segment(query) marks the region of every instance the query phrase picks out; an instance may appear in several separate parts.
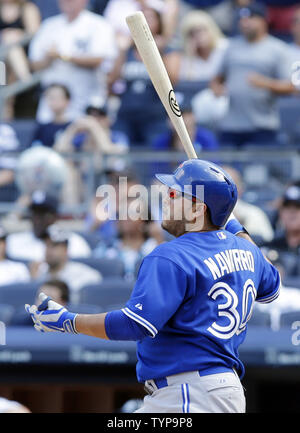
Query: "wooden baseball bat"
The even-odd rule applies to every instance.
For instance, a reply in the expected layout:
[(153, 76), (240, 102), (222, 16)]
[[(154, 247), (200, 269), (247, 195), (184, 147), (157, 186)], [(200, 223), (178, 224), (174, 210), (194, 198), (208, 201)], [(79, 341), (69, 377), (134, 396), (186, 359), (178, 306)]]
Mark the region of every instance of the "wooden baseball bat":
[(194, 147), (190, 138), (183, 120), (180, 108), (176, 100), (175, 94), (169, 77), (159, 51), (145, 17), (141, 10), (131, 15), (127, 16), (126, 21), (136, 46), (158, 95), (167, 112), (170, 119), (180, 139), (189, 159), (197, 157)]

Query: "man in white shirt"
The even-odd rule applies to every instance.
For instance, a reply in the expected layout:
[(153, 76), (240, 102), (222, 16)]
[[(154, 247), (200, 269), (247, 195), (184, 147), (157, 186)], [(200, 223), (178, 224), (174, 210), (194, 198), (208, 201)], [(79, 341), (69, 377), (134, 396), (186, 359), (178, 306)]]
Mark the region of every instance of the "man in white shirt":
[(31, 279), (30, 273), (28, 267), (23, 263), (15, 261), (9, 260), (6, 255), (6, 243), (7, 233), (1, 225), (0, 228), (0, 286), (12, 284), (17, 283), (28, 283)]
[(47, 236), (45, 240), (46, 246), (46, 250), (45, 261), (40, 264), (34, 277), (38, 280), (45, 281), (55, 278), (64, 281), (68, 286), (70, 291), (69, 295), (71, 303), (75, 303), (79, 302), (79, 292), (82, 287), (89, 284), (96, 284), (101, 282), (103, 278), (100, 272), (87, 265), (69, 260), (68, 253), (69, 234), (60, 229), (56, 224), (54, 224), (47, 228)]
[[(106, 88), (106, 76), (117, 53), (114, 31), (106, 19), (85, 9), (87, 4), (88, 0), (58, 0), (59, 6), (62, 13), (56, 16), (46, 19), (33, 39), (29, 48), (29, 58), (34, 71), (44, 71), (41, 84), (44, 88), (53, 83), (65, 84), (69, 89), (72, 95), (71, 102), (68, 113), (70, 121), (82, 114), (91, 97), (96, 94), (105, 99), (107, 95)], [(37, 118), (40, 122), (48, 122), (52, 120), (51, 115), (42, 96), (38, 107)]]
[[(23, 231), (9, 234), (7, 238), (7, 254), (10, 258), (15, 259), (27, 260), (34, 262), (40, 262), (44, 260), (45, 256), (45, 245), (43, 240), (48, 227), (56, 222), (58, 218), (58, 200), (42, 191), (35, 191), (32, 196), (29, 208), (30, 216), (32, 224), (32, 230)], [(91, 249), (90, 247), (83, 237), (76, 233), (71, 233), (69, 242), (68, 251), (69, 257), (88, 257), (91, 253)]]

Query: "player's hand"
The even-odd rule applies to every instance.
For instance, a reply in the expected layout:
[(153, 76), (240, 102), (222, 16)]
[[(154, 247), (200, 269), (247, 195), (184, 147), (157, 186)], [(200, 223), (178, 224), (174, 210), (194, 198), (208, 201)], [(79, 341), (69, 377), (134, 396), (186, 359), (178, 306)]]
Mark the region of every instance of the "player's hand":
[(25, 310), (30, 314), (34, 324), (35, 329), (41, 332), (65, 332), (70, 333), (77, 334), (75, 326), (75, 322), (76, 314), (69, 312), (66, 308), (59, 304), (55, 302), (49, 297), (44, 294), (45, 293), (40, 293), (39, 298), (40, 302), (38, 306), (25, 304)]

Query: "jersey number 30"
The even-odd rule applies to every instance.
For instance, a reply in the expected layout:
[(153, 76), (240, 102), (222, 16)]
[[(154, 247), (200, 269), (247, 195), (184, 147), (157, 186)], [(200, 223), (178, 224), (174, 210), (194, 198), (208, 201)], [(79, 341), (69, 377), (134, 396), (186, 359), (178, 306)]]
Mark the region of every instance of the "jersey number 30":
[(208, 294), (208, 296), (215, 300), (222, 295), (226, 298), (226, 302), (218, 305), (218, 317), (225, 317), (230, 321), (225, 325), (220, 325), (215, 320), (207, 329), (215, 336), (222, 339), (228, 339), (237, 333), (237, 335), (244, 331), (247, 323), (251, 316), (257, 292), (254, 283), (250, 278), (245, 283), (243, 288), (242, 303), (242, 317), (237, 310), (238, 302), (239, 300), (237, 295), (231, 287), (226, 282), (219, 282), (213, 285)]

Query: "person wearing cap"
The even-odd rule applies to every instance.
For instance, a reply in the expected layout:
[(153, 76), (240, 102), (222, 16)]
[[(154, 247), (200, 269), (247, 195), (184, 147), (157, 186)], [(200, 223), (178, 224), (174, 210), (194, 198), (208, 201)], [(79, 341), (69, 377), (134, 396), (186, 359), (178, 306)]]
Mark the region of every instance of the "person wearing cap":
[(79, 303), (79, 292), (82, 287), (89, 284), (96, 284), (102, 282), (102, 275), (96, 270), (85, 264), (69, 260), (68, 253), (69, 233), (61, 229), (56, 223), (47, 228), (45, 240), (46, 248), (45, 259), (35, 270), (33, 277), (38, 281), (44, 282), (50, 279), (58, 279), (65, 282), (68, 286), (70, 291), (69, 296), (72, 303)]
[(265, 251), (276, 251), (285, 263), (285, 271), (288, 276), (299, 275), (300, 269), (299, 261), (300, 253), (300, 181), (297, 181), (287, 187), (286, 191), (284, 193), (279, 206), (278, 219), (278, 228), (272, 241), (264, 244)]
[(0, 286), (16, 283), (25, 283), (30, 281), (31, 279), (30, 273), (28, 267), (24, 263), (11, 260), (7, 257), (7, 244), (6, 240), (8, 235), (6, 231), (3, 226), (0, 226)]
[(227, 94), (229, 98), (229, 107), (219, 126), (221, 145), (235, 147), (240, 147), (248, 144), (252, 145), (267, 146), (276, 144), (277, 133), (280, 127), (280, 119), (276, 99), (280, 96), (292, 94), (295, 90), (291, 80), (290, 61), (288, 45), (282, 41), (269, 34), (265, 6), (261, 3), (254, 2), (239, 11), (239, 26), (241, 34), (232, 38), (217, 76), (210, 84), (216, 96)]
[[(43, 261), (45, 257), (45, 245), (44, 241), (47, 228), (58, 220), (59, 216), (59, 204), (57, 198), (43, 191), (35, 190), (32, 195), (30, 204), (28, 208), (31, 227), (27, 230), (22, 231), (9, 234), (7, 238), (7, 253), (10, 258), (39, 262)], [(82, 236), (79, 234), (72, 232), (69, 242), (68, 253), (70, 257), (88, 257), (91, 253), (91, 248)]]

